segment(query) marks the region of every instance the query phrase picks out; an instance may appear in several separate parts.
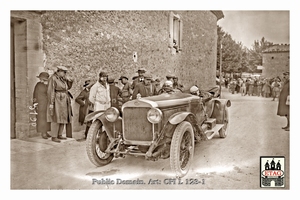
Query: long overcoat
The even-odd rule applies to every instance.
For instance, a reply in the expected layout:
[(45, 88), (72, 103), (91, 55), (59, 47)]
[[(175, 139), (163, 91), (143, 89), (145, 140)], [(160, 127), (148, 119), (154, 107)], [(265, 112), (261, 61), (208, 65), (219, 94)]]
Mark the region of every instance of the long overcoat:
[(278, 106), (277, 115), (282, 116), (290, 115), (289, 114), (289, 107), (291, 106), (287, 105), (286, 106), (287, 95), (288, 97), (290, 93), (289, 88), (289, 81), (290, 80), (286, 81), (282, 88), (281, 93), (280, 91)]
[(78, 120), (81, 125), (83, 125), (83, 124), (85, 120), (85, 116), (87, 115), (88, 109), (88, 108), (91, 103), (89, 100), (89, 94), (90, 92), (85, 88), (86, 89), (82, 90), (80, 94), (76, 97), (75, 102), (76, 102), (80, 105), (79, 110), (79, 120)]
[[(70, 93), (67, 91), (72, 87), (73, 81), (69, 81), (64, 78), (59, 77), (55, 72), (49, 79), (47, 92), (48, 96), (47, 122), (52, 122), (65, 124), (73, 122), (72, 121), (72, 115), (73, 117), (72, 111)], [(53, 115), (51, 115), (49, 107), (50, 104), (54, 104)]]
[(45, 133), (48, 131), (50, 131), (50, 124), (51, 123), (47, 122), (47, 100), (48, 102), (47, 95), (47, 85), (41, 82), (38, 82), (35, 86), (33, 94), (33, 103), (38, 103), (37, 108), (37, 114), (38, 112), (37, 119), (37, 124), (36, 128), (37, 132)]

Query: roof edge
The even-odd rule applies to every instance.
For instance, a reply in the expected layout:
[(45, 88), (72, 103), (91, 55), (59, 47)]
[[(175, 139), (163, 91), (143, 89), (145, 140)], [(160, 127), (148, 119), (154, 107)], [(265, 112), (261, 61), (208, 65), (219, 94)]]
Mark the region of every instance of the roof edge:
[(224, 16), (223, 11), (219, 10), (211, 10), (212, 13), (217, 17), (217, 21), (220, 19), (224, 18)]

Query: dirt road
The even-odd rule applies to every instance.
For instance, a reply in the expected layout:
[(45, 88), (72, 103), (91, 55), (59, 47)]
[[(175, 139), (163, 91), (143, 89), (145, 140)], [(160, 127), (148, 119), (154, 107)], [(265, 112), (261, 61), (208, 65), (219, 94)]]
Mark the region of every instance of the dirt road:
[(85, 142), (79, 142), (75, 141), (61, 144), (48, 144), (50, 148), (42, 148), (38, 151), (11, 153), (11, 189), (146, 189), (175, 189), (179, 190), (190, 189), (260, 189), (260, 156), (285, 156), (285, 189), (289, 189), (289, 157), (290, 133), (281, 129), (286, 123), (285, 118), (276, 115), (278, 102), (267, 98), (252, 96), (243, 97), (239, 94), (230, 94), (225, 91), (221, 97), (231, 99), (229, 135), (224, 139), (216, 137), (209, 141), (204, 141), (196, 144), (193, 163), (188, 175), (180, 180), (174, 178), (169, 165), (169, 159), (154, 161), (148, 161), (141, 157), (128, 156), (124, 158), (114, 159), (109, 165), (102, 167), (96, 167), (88, 160), (85, 149)]

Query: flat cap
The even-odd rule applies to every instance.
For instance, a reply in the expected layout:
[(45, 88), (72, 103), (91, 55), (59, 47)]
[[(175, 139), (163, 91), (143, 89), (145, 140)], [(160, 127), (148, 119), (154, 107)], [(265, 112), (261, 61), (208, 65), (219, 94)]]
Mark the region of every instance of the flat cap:
[(128, 77), (124, 75), (123, 75), (118, 79), (121, 80), (124, 78), (128, 80)]
[(57, 66), (58, 71), (59, 70), (68, 71), (68, 70), (69, 69), (64, 66)]
[(144, 72), (145, 74), (146, 70), (145, 68), (140, 68), (136, 71), (139, 72)]
[(175, 78), (175, 75), (169, 74), (165, 76), (167, 77), (165, 78)]

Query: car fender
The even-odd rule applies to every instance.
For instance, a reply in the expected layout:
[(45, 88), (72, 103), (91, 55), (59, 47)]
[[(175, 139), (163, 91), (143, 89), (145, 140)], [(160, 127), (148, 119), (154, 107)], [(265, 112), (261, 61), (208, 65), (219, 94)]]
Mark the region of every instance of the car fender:
[(198, 135), (198, 131), (200, 133), (199, 127), (197, 125), (197, 121), (196, 117), (193, 113), (189, 112), (177, 112), (179, 113), (175, 113), (169, 117), (168, 122), (165, 126), (166, 126), (165, 129), (164, 133), (166, 136), (167, 137), (172, 138), (174, 130), (177, 127), (175, 126), (181, 123), (181, 122), (186, 121), (190, 122), (194, 129), (195, 133), (195, 135)]
[(105, 113), (105, 110), (98, 110), (100, 111), (96, 111), (91, 113), (87, 115), (86, 115), (85, 119), (86, 123), (88, 121), (94, 120), (98, 118), (103, 114)]
[(189, 117), (194, 121), (196, 121), (196, 117), (193, 113), (189, 112), (180, 112), (176, 113), (170, 116), (168, 120), (171, 123), (169, 124), (176, 125), (180, 123), (186, 119), (188, 117)]
[(216, 123), (218, 124), (222, 124), (224, 119), (225, 106), (226, 107), (230, 107), (231, 105), (231, 101), (227, 99), (215, 99), (215, 101), (213, 111), (211, 117), (211, 118), (215, 118), (216, 119)]
[(115, 131), (122, 132), (122, 118), (120, 117), (114, 122), (110, 122), (106, 119), (104, 114), (105, 112), (104, 110), (100, 110), (89, 114), (85, 117), (85, 120), (88, 121), (93, 120), (91, 121), (100, 120), (103, 126), (103, 130), (105, 130), (107, 134), (110, 138), (116, 138)]

